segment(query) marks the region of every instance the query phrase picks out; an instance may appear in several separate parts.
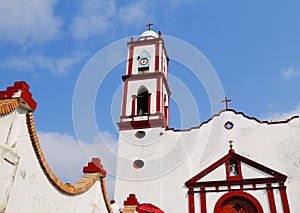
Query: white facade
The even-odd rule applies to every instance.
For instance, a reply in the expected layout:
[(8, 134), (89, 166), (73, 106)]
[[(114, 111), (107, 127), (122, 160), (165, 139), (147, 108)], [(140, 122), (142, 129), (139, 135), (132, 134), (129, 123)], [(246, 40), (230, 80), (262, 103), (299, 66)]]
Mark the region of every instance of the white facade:
[[(286, 186), (290, 210), (294, 212), (300, 212), (300, 205), (298, 201), (300, 194), (299, 186), (300, 182), (300, 151), (300, 121), (298, 116), (283, 122), (272, 122), (260, 121), (255, 118), (250, 118), (242, 113), (238, 113), (233, 110), (225, 110), (199, 126), (188, 130), (176, 131), (167, 127), (148, 127), (142, 126), (129, 129), (120, 127), (118, 149), (117, 172), (115, 191), (115, 196), (118, 201), (125, 200), (130, 193), (135, 193), (141, 203), (151, 203), (158, 206), (166, 212), (189, 212), (188, 191), (185, 182), (205, 169), (227, 154), (229, 149), (229, 141), (233, 141), (233, 148), (240, 155), (287, 176)], [(247, 190), (245, 191), (258, 200), (264, 212), (269, 213), (270, 209), (269, 202), (266, 190)], [(126, 95), (136, 93), (135, 89), (147, 84), (147, 88), (158, 89), (151, 79), (142, 80), (130, 81)], [(213, 212), (217, 202), (225, 192), (206, 193), (207, 207), (207, 212)], [(270, 176), (242, 163), (243, 178), (257, 178)], [(226, 180), (225, 164), (223, 169), (221, 168), (204, 177), (205, 181)], [(284, 212), (282, 207), (280, 194), (277, 185), (272, 184), (277, 212)], [(138, 46), (134, 58), (149, 47), (145, 42), (145, 46)], [(126, 115), (131, 112), (127, 110), (132, 106), (131, 99), (122, 98), (126, 101)], [(199, 195), (195, 195), (196, 212), (200, 212)], [(232, 128), (226, 128), (227, 121), (233, 124)], [(160, 99), (159, 103), (162, 109), (165, 103)], [(138, 64), (133, 61), (134, 70)], [(232, 185), (231, 187), (238, 190), (238, 186)], [(134, 77), (140, 74), (132, 72)], [(151, 100), (151, 109), (155, 108)], [(260, 187), (266, 188), (266, 184), (262, 184)]]
[[(272, 124), (262, 123), (231, 111), (224, 111), (220, 115), (215, 117), (207, 123), (198, 128), (185, 131), (180, 131), (166, 130), (162, 128), (143, 129), (146, 133), (145, 137), (141, 139), (135, 137), (135, 133), (141, 129), (124, 131), (120, 131), (119, 147), (118, 150), (119, 158), (117, 166), (117, 175), (115, 196), (117, 200), (123, 200), (127, 197), (129, 193), (135, 193), (138, 197), (140, 202), (150, 202), (160, 207), (166, 212), (188, 212), (187, 193), (187, 189), (183, 183), (228, 153), (229, 147), (228, 140), (234, 141), (234, 148), (237, 153), (275, 170), (288, 176), (287, 185), (287, 189), (290, 206), (292, 212), (296, 212), (300, 211), (300, 204), (298, 201), (300, 194), (299, 189), (300, 179), (298, 178), (300, 174), (300, 169), (297, 165), (300, 161), (299, 155), (300, 127), (300, 123), (299, 118), (295, 118), (288, 122), (284, 123), (274, 123)], [(259, 200), (266, 213), (269, 212), (267, 202), (266, 192), (260, 191), (254, 193), (248, 192)], [(222, 194), (214, 195), (208, 194), (207, 200), (211, 200), (207, 207), (208, 212), (212, 212), (215, 203)], [(257, 177), (264, 176), (256, 171), (243, 166), (243, 178), (255, 176)], [(225, 172), (221, 170), (211, 175), (205, 178), (211, 180), (225, 179)], [(144, 167), (139, 169), (133, 168), (133, 163), (135, 159), (140, 159), (144, 161)], [(228, 130), (223, 126), (227, 121), (231, 121), (234, 125), (232, 129)], [(282, 207), (277, 205), (277, 212), (283, 212)], [(279, 194), (275, 192), (275, 199), (280, 200)], [(210, 153), (205, 153), (206, 158), (201, 161), (205, 150)]]

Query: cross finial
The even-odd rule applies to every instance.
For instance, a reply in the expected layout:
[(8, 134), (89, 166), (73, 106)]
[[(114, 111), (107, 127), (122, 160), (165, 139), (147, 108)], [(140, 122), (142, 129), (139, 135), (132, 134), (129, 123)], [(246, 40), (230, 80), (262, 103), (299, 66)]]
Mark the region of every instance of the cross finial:
[(231, 140), (227, 142), (230, 144), (230, 149), (234, 148), (233, 147), (232, 143), (234, 142)]
[(151, 26), (152, 26), (154, 25), (150, 22), (146, 25), (148, 28), (148, 30), (151, 30)]
[(233, 141), (231, 140), (227, 142), (230, 144), (230, 148), (229, 153), (234, 153), (235, 151), (233, 148), (233, 144), (232, 146)]
[(225, 102), (226, 104), (226, 110), (228, 110), (228, 102), (231, 102), (231, 99), (227, 99), (227, 97), (225, 97), (225, 99), (220, 102)]

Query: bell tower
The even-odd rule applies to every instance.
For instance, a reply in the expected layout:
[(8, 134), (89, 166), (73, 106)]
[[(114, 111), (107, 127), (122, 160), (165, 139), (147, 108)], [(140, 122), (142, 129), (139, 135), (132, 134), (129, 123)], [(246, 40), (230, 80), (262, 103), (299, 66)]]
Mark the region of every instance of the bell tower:
[(154, 127), (160, 127), (165, 128), (169, 126), (169, 104), (170, 90), (168, 84), (168, 63), (169, 59), (165, 47), (164, 41), (160, 32), (158, 34), (150, 29), (151, 24), (148, 24), (149, 29), (143, 33), (141, 35), (136, 41), (132, 37), (128, 43), (128, 53), (126, 75), (122, 76), (123, 82), (124, 83), (121, 116), (118, 125), (120, 130), (140, 129)]

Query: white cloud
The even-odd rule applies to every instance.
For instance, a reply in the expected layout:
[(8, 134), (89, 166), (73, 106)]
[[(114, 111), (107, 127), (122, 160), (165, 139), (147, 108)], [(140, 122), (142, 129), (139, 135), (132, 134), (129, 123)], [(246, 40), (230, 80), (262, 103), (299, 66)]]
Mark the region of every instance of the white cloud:
[(300, 115), (300, 103), (298, 103), (298, 105), (293, 109), (289, 111), (285, 112), (279, 112), (271, 113), (267, 116), (266, 117), (264, 120), (279, 121), (288, 119), (294, 116)]
[(117, 141), (110, 133), (106, 132), (102, 132), (100, 136), (96, 137), (93, 142), (89, 143), (83, 142), (79, 142), (74, 138), (70, 135), (56, 132), (38, 132), (39, 139), (44, 153), (47, 161), (50, 167), (54, 173), (61, 181), (66, 182), (75, 183), (83, 175), (82, 168), (90, 161), (92, 157), (99, 157), (101, 160), (105, 170), (107, 171), (107, 175), (106, 179), (108, 194), (113, 197), (114, 189), (114, 178), (116, 162), (116, 153)]
[(105, 0), (82, 0), (80, 4), (81, 11), (80, 11), (79, 15), (75, 17), (70, 27), (71, 32), (74, 38), (79, 39), (86, 39), (92, 36), (102, 35), (108, 31), (119, 25), (134, 25), (146, 24), (148, 15), (149, 15), (146, 1), (132, 1), (124, 5), (117, 7), (116, 1), (112, 0), (109, 1)]
[(98, 0), (85, 0), (80, 3), (81, 10), (79, 15), (75, 17), (73, 23), (71, 24), (71, 28), (72, 34), (75, 38), (80, 39), (85, 39), (91, 36), (99, 35), (103, 34), (106, 30), (110, 28), (112, 24), (112, 20), (111, 20), (116, 13), (115, 10), (115, 5), (114, 1)]
[(1, 67), (18, 71), (25, 71), (30, 72), (36, 75), (40, 72), (44, 70), (48, 70), (52, 73), (56, 75), (60, 75), (62, 76), (67, 74), (71, 72), (71, 68), (81, 60), (83, 56), (83, 53), (78, 52), (74, 52), (67, 57), (55, 58), (46, 56), (41, 53), (34, 53), (29, 55), (15, 56), (11, 57), (1, 60)]
[(125, 6), (121, 8), (120, 9), (118, 13), (119, 15), (120, 20), (122, 23), (129, 24), (135, 23), (136, 24), (146, 24), (145, 20), (146, 21), (150, 21), (148, 20), (147, 19), (148, 15), (146, 5), (147, 5), (147, 1), (139, 1), (135, 2), (132, 2)]
[(29, 0), (25, 1), (21, 0), (14, 0), (10, 1), (4, 0), (0, 0), (0, 41), (6, 41), (13, 42), (18, 44), (22, 44), (26, 42), (42, 42), (54, 39), (59, 35), (60, 28), (62, 24), (62, 20), (58, 17), (53, 14), (53, 9), (55, 2), (54, 0), (45, 0), (41, 1), (37, 0)]
[(284, 80), (288, 80), (299, 75), (300, 73), (300, 72), (294, 69), (294, 68), (290, 68), (281, 72), (281, 76)]

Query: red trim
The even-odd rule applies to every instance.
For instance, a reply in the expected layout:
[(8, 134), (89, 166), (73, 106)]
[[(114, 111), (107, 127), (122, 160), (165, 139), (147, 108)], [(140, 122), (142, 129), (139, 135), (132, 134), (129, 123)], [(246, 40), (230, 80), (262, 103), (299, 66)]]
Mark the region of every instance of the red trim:
[(282, 206), (283, 206), (284, 213), (290, 213), (289, 204), (286, 191), (286, 185), (285, 187), (283, 183), (280, 183), (280, 189), (279, 187), (282, 202)]
[(125, 205), (123, 206), (134, 206), (138, 207), (140, 205), (137, 199), (135, 194), (129, 194), (129, 195), (126, 200), (125, 200), (123, 204)]
[(260, 204), (256, 198), (249, 194), (245, 192), (237, 191), (235, 192), (229, 192), (225, 194), (219, 199), (215, 205), (214, 212), (215, 213), (220, 213), (221, 211), (221, 205), (228, 199), (232, 197), (242, 197), (247, 199), (253, 203), (257, 209), (258, 211), (258, 213), (263, 213), (263, 210)]
[(167, 122), (167, 126), (169, 126), (169, 121), (168, 110), (168, 106), (164, 106), (164, 115)]
[(133, 100), (132, 101), (132, 112), (131, 110), (132, 122), (135, 115), (136, 115), (135, 111), (136, 101), (136, 96), (132, 96)]
[[(231, 159), (229, 160), (225, 163), (226, 167), (226, 179), (229, 180), (239, 180), (243, 179), (241, 165), (240, 161), (235, 159)], [(237, 172), (238, 172), (237, 174), (239, 175), (233, 176), (231, 176), (230, 173), (230, 161), (232, 160), (236, 161), (237, 165)]]
[(148, 118), (149, 120), (149, 116), (151, 113), (151, 94), (153, 93), (148, 93)]
[(206, 201), (206, 193), (204, 188), (200, 190), (200, 197), (201, 209), (201, 213), (205, 213), (207, 212)]
[[(225, 185), (232, 184), (244, 184), (248, 183), (249, 184), (256, 183), (255, 181), (262, 183), (267, 183), (268, 181), (277, 182), (283, 182), (286, 180), (287, 176), (284, 175), (263, 165), (244, 157), (234, 152), (229, 152), (229, 153), (220, 159), (216, 162), (205, 169), (192, 178), (186, 182), (186, 186), (205, 186), (212, 185), (210, 186), (225, 184)], [(200, 179), (214, 170), (220, 166), (232, 159), (237, 160), (237, 161), (242, 162), (253, 167), (270, 175), (271, 175), (271, 177), (263, 178), (258, 178), (239, 180), (227, 180), (217, 181), (199, 182), (198, 180)]]
[(270, 208), (270, 212), (273, 213), (277, 213), (276, 208), (276, 206), (274, 196), (273, 189), (271, 185), (272, 184), (267, 184), (267, 191), (269, 203)]
[(128, 75), (132, 75), (133, 60), (133, 50), (134, 50), (132, 45), (130, 45), (129, 47), (129, 51), (128, 66)]
[(150, 119), (138, 121), (130, 121), (118, 122), (117, 125), (119, 126), (119, 130), (126, 130), (139, 129), (150, 128), (159, 127), (166, 128), (166, 122), (164, 118), (160, 118), (158, 119)]
[(157, 113), (160, 112), (161, 102), (160, 103), (161, 97), (160, 99), (161, 89), (161, 78), (157, 78), (157, 83), (156, 87), (157, 85), (156, 92), (156, 111)]
[(88, 165), (84, 167), (83, 168), (83, 172), (86, 173), (101, 173), (104, 177), (106, 176), (106, 172), (102, 164), (100, 159), (98, 158), (92, 158), (91, 162), (88, 162)]
[(143, 40), (131, 41), (127, 43), (128, 47), (130, 45), (134, 47), (140, 46), (151, 45), (155, 44), (160, 41), (164, 43), (163, 39), (161, 38), (155, 38), (151, 39)]
[(126, 106), (127, 102), (128, 86), (128, 81), (125, 81), (124, 83), (123, 96), (122, 111), (122, 116), (126, 116)]
[(0, 99), (4, 99), (13, 98), (14, 94), (20, 91), (21, 91), (21, 95), (15, 98), (18, 98), (21, 104), (22, 105), (31, 111), (35, 111), (37, 106), (37, 103), (34, 99), (33, 101), (32, 95), (29, 91), (29, 85), (24, 81), (20, 81), (18, 82), (14, 82), (14, 85), (12, 86), (6, 87), (8, 88), (4, 91), (0, 91)]
[(155, 72), (158, 72), (159, 70), (159, 62), (160, 64), (159, 57), (159, 46), (160, 48), (159, 42), (156, 42), (155, 47)]
[(195, 213), (195, 209), (194, 198), (194, 193), (192, 189), (189, 189), (188, 193), (189, 205), (189, 213)]

